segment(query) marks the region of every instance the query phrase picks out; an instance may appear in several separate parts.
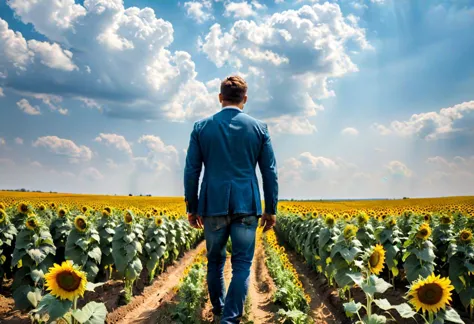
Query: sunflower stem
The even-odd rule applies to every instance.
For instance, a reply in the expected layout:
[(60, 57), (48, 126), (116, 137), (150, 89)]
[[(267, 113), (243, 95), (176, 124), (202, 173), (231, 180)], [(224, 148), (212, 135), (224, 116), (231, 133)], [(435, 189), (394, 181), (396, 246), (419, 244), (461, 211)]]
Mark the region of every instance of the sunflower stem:
[[(78, 298), (76, 297), (75, 296), (73, 303), (73, 309), (74, 311), (77, 310), (77, 302)], [(76, 324), (76, 320), (75, 320), (74, 316), (71, 316), (72, 322), (72, 324)]]
[(429, 316), (429, 322), (430, 324), (434, 322), (434, 313), (430, 311), (428, 312)]
[(473, 320), (474, 315), (474, 311), (473, 304), (474, 300), (471, 300), (470, 304), (469, 308), (470, 306), (470, 319)]

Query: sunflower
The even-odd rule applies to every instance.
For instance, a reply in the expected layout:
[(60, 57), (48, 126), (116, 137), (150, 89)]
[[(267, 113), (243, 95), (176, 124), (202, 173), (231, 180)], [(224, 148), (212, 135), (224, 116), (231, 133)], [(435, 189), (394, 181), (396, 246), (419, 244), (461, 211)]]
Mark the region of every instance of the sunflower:
[(82, 206), (81, 210), (82, 210), (83, 213), (86, 213), (88, 211), (88, 207), (86, 206)]
[(108, 206), (107, 206), (103, 209), (105, 210), (109, 213), (113, 212), (112, 211), (112, 208)]
[(421, 308), (423, 312), (429, 311), (436, 313), (441, 309), (445, 309), (446, 305), (452, 301), (451, 292), (454, 288), (451, 284), (451, 281), (447, 278), (440, 278), (440, 276), (435, 276), (433, 273), (425, 279), (420, 279), (414, 282), (411, 286), (408, 295), (411, 299), (409, 301), (415, 308), (417, 312)]
[(384, 267), (385, 259), (385, 251), (382, 245), (378, 244), (372, 249), (370, 256), (369, 255), (368, 265), (370, 270), (373, 274), (377, 275), (381, 272)]
[(431, 214), (429, 213), (425, 213), (423, 216), (425, 222), (429, 223), (431, 220)]
[(56, 205), (53, 201), (50, 205), (50, 206), (52, 209), (56, 208)]
[(393, 228), (396, 224), (397, 223), (395, 218), (393, 217), (391, 217), (387, 219), (387, 225), (391, 228)]
[(358, 229), (355, 225), (349, 224), (345, 226), (343, 233), (345, 239), (348, 240), (352, 239), (357, 233)]
[(110, 216), (110, 212), (108, 212), (105, 208), (102, 212), (102, 216), (105, 217), (109, 217)]
[(133, 221), (133, 217), (131, 213), (127, 211), (124, 216), (124, 222), (127, 224), (131, 224)]
[(0, 210), (4, 210), (5, 208), (5, 207), (4, 203), (1, 203), (0, 201)]
[(55, 264), (50, 268), (48, 273), (44, 277), (46, 281), (45, 285), (50, 292), (50, 294), (62, 300), (69, 299), (67, 300), (73, 301), (78, 297), (82, 297), (86, 289), (87, 279), (85, 273), (73, 266), (72, 261), (63, 261), (61, 265)]
[(462, 243), (467, 243), (471, 242), (473, 236), (471, 230), (467, 229), (464, 229), (460, 232), (459, 237)]
[(85, 232), (87, 228), (87, 222), (84, 216), (79, 216), (81, 215), (77, 216), (76, 217), (74, 221), (74, 225), (76, 229), (80, 232)]
[(449, 215), (445, 214), (441, 216), (440, 219), (441, 224), (447, 225), (452, 223), (452, 217)]
[(331, 214), (327, 214), (325, 218), (325, 224), (330, 227), (334, 226), (335, 222), (335, 219), (333, 215)]
[(44, 205), (40, 205), (39, 208), (40, 211), (45, 211), (46, 207)]
[(155, 218), (155, 224), (158, 228), (159, 227), (163, 224), (163, 220), (162, 217), (158, 216), (156, 217)]
[(6, 212), (2, 209), (0, 209), (0, 224), (4, 223), (6, 220), (7, 216)]
[(26, 227), (30, 230), (35, 230), (39, 225), (37, 220), (35, 216), (29, 216), (25, 222)]
[(429, 225), (426, 223), (423, 223), (419, 228), (416, 237), (421, 239), (426, 240), (430, 237), (431, 233), (431, 229)]
[(66, 216), (66, 209), (62, 208), (61, 208), (58, 213), (59, 217), (63, 217)]
[(17, 209), (19, 213), (27, 214), (29, 210), (29, 206), (25, 203), (23, 202), (18, 205)]
[(358, 225), (363, 226), (368, 223), (369, 217), (365, 212), (360, 212), (357, 216)]

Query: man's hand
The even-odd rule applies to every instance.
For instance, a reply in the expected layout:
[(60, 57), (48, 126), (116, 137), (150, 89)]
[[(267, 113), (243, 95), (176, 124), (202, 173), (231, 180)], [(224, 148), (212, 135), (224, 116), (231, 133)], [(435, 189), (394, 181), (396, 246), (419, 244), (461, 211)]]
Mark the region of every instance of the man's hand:
[(190, 213), (188, 213), (188, 220), (191, 226), (192, 227), (198, 229), (203, 229), (204, 227), (202, 219), (199, 215)]
[(269, 230), (275, 226), (276, 222), (276, 215), (272, 215), (267, 213), (264, 213), (261, 218), (260, 226), (264, 226), (263, 231), (264, 232), (268, 231)]

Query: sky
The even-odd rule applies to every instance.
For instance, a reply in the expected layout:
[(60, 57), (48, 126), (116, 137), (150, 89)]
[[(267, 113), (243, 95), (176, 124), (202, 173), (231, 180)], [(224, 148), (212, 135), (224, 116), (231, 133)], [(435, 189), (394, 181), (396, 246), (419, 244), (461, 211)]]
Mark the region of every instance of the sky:
[(244, 112), (268, 124), (277, 160), (280, 198), (312, 199), (430, 197), (474, 194), (474, 4), (474, 0), (235, 0), (205, 0), (183, 1), (159, 0), (7, 0), (0, 2), (0, 189), (6, 188), (81, 193), (180, 196), (184, 195), (183, 168), (193, 122), (219, 111), (219, 81), (232, 74), (242, 75), (249, 84), (249, 99)]

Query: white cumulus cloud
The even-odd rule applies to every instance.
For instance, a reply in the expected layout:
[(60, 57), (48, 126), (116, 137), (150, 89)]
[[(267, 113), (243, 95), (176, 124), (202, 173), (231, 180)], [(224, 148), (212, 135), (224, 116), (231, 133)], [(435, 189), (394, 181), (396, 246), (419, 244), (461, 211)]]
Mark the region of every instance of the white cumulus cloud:
[(15, 137), (15, 143), (19, 145), (22, 145), (24, 142), (25, 141), (21, 138), (17, 137), (16, 139)]
[[(251, 113), (261, 119), (279, 118), (287, 115), (298, 118), (298, 125), (303, 118), (309, 123), (308, 117), (315, 116), (323, 107), (319, 100), (336, 95), (330, 87), (330, 81), (335, 78), (339, 78), (349, 73), (357, 71), (357, 67), (349, 55), (348, 42), (359, 49), (371, 49), (365, 35), (365, 30), (359, 26), (357, 20), (346, 19), (338, 4), (327, 2), (323, 4), (305, 5), (298, 9), (274, 13), (270, 16), (262, 17), (259, 21), (245, 20), (236, 21), (227, 31), (219, 24), (214, 24), (204, 38), (199, 40), (200, 48), (217, 67), (229, 66), (245, 77), (251, 86), (249, 90), (249, 97), (253, 104)], [(310, 133), (316, 129), (305, 127), (304, 133)]]
[(41, 113), (40, 108), (37, 106), (32, 106), (27, 99), (21, 99), (21, 100), (17, 102), (17, 106), (20, 110), (29, 115), (40, 115)]
[(386, 167), (388, 171), (392, 176), (396, 177), (407, 178), (412, 176), (413, 172), (403, 163), (395, 160), (396, 161), (391, 161)]
[(245, 1), (241, 1), (243, 2), (229, 2), (225, 4), (225, 9), (224, 16), (229, 17), (231, 16), (237, 19), (242, 18), (246, 18), (252, 16), (254, 16), (256, 13), (253, 8), (251, 4)]
[(414, 114), (406, 121), (400, 121), (396, 120), (391, 122), (389, 126), (374, 124), (373, 126), (383, 135), (393, 133), (400, 136), (409, 136), (414, 135), (427, 140), (434, 140), (456, 132), (473, 131), (472, 126), (474, 122), (474, 101), (469, 101), (446, 108), (443, 108), (438, 111)]
[(340, 132), (344, 135), (348, 135), (355, 136), (359, 134), (359, 131), (356, 129), (352, 127), (349, 127), (345, 128)]
[(34, 147), (42, 147), (47, 149), (51, 152), (58, 155), (67, 156), (71, 163), (86, 162), (92, 160), (92, 151), (87, 146), (75, 144), (72, 140), (64, 139), (60, 138), (56, 136), (45, 136), (43, 137), (39, 137), (33, 144)]
[(100, 133), (98, 137), (96, 137), (94, 141), (104, 143), (105, 145), (112, 146), (118, 149), (119, 150), (123, 151), (130, 155), (132, 155), (132, 149), (130, 143), (126, 140), (124, 136), (116, 134), (108, 134)]
[(212, 9), (212, 5), (211, 1), (207, 0), (205, 0), (201, 2), (199, 1), (192, 1), (186, 2), (184, 3), (184, 7), (186, 10), (187, 15), (198, 23), (203, 23), (214, 18), (210, 11)]

